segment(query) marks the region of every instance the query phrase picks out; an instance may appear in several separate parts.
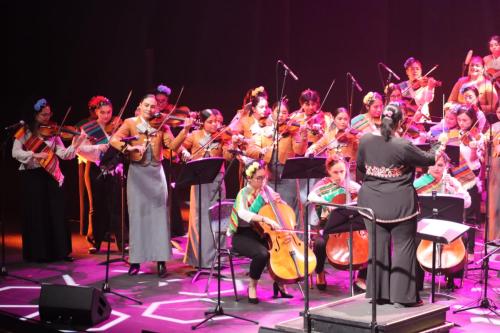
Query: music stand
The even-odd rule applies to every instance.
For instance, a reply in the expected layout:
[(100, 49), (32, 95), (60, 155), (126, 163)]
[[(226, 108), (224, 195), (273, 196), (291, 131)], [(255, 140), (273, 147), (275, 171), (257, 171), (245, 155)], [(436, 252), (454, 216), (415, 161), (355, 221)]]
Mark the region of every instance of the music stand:
[(328, 175), (325, 169), (325, 165), (326, 157), (296, 157), (294, 158), (288, 158), (284, 166), (283, 171), (281, 175), (281, 179), (306, 179), (307, 183), (307, 190), (306, 199), (309, 194), (310, 190), (309, 181), (310, 179), (327, 177)]
[[(417, 237), (422, 239), (431, 241), (433, 245), (432, 252), (432, 262), (431, 299), (431, 303), (434, 303), (435, 295), (435, 268), (437, 244), (449, 244), (467, 231), (470, 227), (462, 224), (464, 208), (464, 199), (458, 196), (448, 195), (443, 194), (437, 195), (435, 191), (429, 195), (419, 195), (419, 200), (421, 209), (420, 216), (421, 220), (417, 224)], [(431, 221), (434, 224), (431, 226)]]
[[(297, 157), (293, 158), (288, 158), (285, 163), (281, 176), (281, 179), (306, 179), (306, 186), (307, 190), (306, 197), (306, 201), (310, 191), (309, 180), (312, 178), (322, 178), (327, 176), (325, 165), (326, 158), (322, 157)], [(308, 208), (306, 205), (306, 219), (303, 227), (309, 229), (307, 216), (308, 214)], [(305, 295), (300, 284), (297, 283), (302, 294)], [(308, 281), (305, 281), (305, 287), (308, 288)], [(303, 237), (309, 237), (306, 232)]]
[(433, 122), (423, 122), (418, 124), (422, 124), (427, 134), (428, 131), (429, 133), (430, 128), (433, 126), (437, 125), (439, 123)]
[(224, 162), (224, 158), (218, 157), (212, 157), (191, 161), (189, 161), (182, 169), (180, 173), (179, 178), (176, 184), (176, 187), (185, 187), (191, 185), (198, 185), (198, 196), (199, 200), (198, 205), (198, 233), (199, 237), (198, 242), (198, 267), (194, 276), (192, 282), (196, 281), (200, 274), (205, 273), (209, 273), (202, 270), (202, 229), (201, 192), (201, 185), (213, 182), (220, 171)]

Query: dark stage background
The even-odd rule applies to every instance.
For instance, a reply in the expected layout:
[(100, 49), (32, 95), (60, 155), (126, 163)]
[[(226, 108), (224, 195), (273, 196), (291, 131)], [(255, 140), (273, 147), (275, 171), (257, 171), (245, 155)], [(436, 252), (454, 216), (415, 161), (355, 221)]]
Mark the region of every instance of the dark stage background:
[[(6, 89), (0, 123), (2, 127), (20, 119), (29, 120), (32, 116), (32, 106), (39, 97), (46, 97), (53, 107), (55, 120), (61, 120), (69, 105), (74, 108), (67, 124), (73, 124), (87, 115), (86, 104), (91, 96), (101, 94), (110, 97), (118, 111), (129, 90), (133, 88), (133, 95), (124, 117), (131, 116), (141, 96), (162, 81), (173, 89), (174, 101), (181, 87), (186, 87), (179, 104), (188, 105), (191, 109), (220, 108), (228, 121), (241, 105), (243, 96), (247, 89), (261, 85), (267, 88), (272, 103), (276, 100), (276, 61), (281, 58), (299, 75), (300, 81), (287, 80), (285, 91), (293, 108), (298, 107), (298, 93), (307, 88), (318, 90), (323, 97), (333, 77), (338, 79), (323, 109), (329, 111), (347, 103), (346, 72), (352, 72), (364, 89), (362, 93), (355, 92), (354, 113), (360, 112), (362, 95), (371, 90), (382, 91), (377, 65), (381, 60), (404, 78), (403, 62), (411, 55), (421, 59), (424, 73), (435, 64), (441, 65), (432, 75), (444, 82), (437, 91), (431, 112), (439, 116), (443, 94), (447, 96), (462, 70), (462, 63), (468, 50), (473, 49), (475, 54), (486, 55), (488, 36), (500, 33), (500, 0), (351, 1), (176, 1), (144, 0), (137, 1), (10, 1), (2, 3), (4, 53), (7, 57), (6, 68)], [(19, 184), (18, 164), (10, 156), (10, 145), (8, 141), (5, 159), (2, 163), (2, 190), (6, 221), (18, 222), (23, 207)], [(78, 218), (76, 172), (76, 161), (63, 162), (63, 171), (66, 175), (67, 217)]]

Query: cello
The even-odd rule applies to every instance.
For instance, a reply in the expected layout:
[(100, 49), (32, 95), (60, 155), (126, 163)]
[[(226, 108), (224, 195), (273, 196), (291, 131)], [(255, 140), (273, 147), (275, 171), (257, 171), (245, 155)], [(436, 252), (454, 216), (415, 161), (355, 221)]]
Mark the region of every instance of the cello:
[[(436, 259), (435, 272), (447, 275), (457, 272), (464, 268), (466, 263), (467, 255), (464, 243), (461, 237), (448, 244), (442, 244), (438, 243), (436, 249)], [(428, 240), (421, 240), (416, 252), (417, 259), (423, 269), (428, 272), (432, 272), (432, 262), (433, 242)], [(445, 173), (442, 180), (442, 189), (441, 193), (446, 193), (452, 191), (446, 191), (447, 187), (447, 180), (449, 176)]]
[[(327, 261), (334, 267), (341, 270), (349, 270), (351, 246), (350, 245), (350, 232), (343, 232), (341, 233), (333, 233), (329, 235), (326, 247)], [(369, 247), (368, 234), (366, 230), (358, 230), (352, 232), (352, 270), (358, 270), (367, 266), (368, 260), (368, 251)], [(346, 168), (346, 177), (345, 181), (346, 185), (342, 192), (332, 198), (331, 202), (338, 204), (347, 204), (351, 202), (352, 197), (349, 189), (350, 177), (348, 168)]]
[[(269, 218), (277, 222), (282, 227), (278, 230), (271, 229), (271, 226), (263, 222), (259, 222), (255, 223), (258, 233), (267, 237), (270, 256), (268, 264), (269, 272), (275, 281), (283, 283), (295, 283), (303, 279), (305, 270), (304, 244), (297, 236), (293, 230), (295, 223), (295, 214), (292, 208), (285, 203), (281, 202), (275, 202), (270, 194), (269, 190), (265, 184), (263, 190), (269, 202), (260, 209), (258, 214)], [(312, 274), (316, 266), (316, 258), (312, 250), (308, 247), (308, 274)]]

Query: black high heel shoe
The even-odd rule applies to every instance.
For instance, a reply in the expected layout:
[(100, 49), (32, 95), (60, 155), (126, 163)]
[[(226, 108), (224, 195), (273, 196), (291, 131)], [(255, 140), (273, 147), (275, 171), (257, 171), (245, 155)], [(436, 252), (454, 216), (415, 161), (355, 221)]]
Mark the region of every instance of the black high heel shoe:
[(140, 264), (136, 263), (131, 263), (130, 266), (128, 273), (129, 276), (137, 275), (139, 273), (140, 269)]
[[(293, 298), (293, 295), (287, 293), (282, 289), (280, 287), (278, 283), (274, 281), (273, 286), (273, 298), (279, 298), (277, 297), (286, 298)], [(278, 292), (281, 295), (279, 296), (278, 297)]]
[(248, 289), (248, 303), (253, 304), (257, 304), (259, 303), (259, 299), (258, 297), (252, 298), (249, 296), (249, 287)]
[(161, 278), (165, 278), (167, 275), (167, 271), (166, 267), (165, 262), (157, 262), (157, 268), (158, 276)]

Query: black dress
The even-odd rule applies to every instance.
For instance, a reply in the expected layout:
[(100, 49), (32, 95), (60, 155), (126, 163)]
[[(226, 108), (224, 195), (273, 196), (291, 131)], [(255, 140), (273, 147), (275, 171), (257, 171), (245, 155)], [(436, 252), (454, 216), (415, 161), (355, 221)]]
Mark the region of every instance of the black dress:
[[(429, 166), (435, 163), (434, 154), (424, 152), (405, 139), (399, 138), (391, 138), (387, 143), (382, 136), (369, 133), (361, 137), (357, 160), (357, 168), (363, 175), (363, 183), (359, 192), (358, 205), (373, 209), (377, 219), (376, 229), (377, 293), (377, 299), (393, 302), (404, 303), (414, 303), (419, 299), (415, 281), (416, 261), (416, 246), (415, 239), (417, 223), (418, 205), (418, 197), (413, 185), (415, 166)], [(372, 298), (371, 245), (368, 272), (366, 298)], [(373, 238), (371, 220), (364, 218), (371, 244)], [(391, 240), (393, 255), (391, 259)]]

